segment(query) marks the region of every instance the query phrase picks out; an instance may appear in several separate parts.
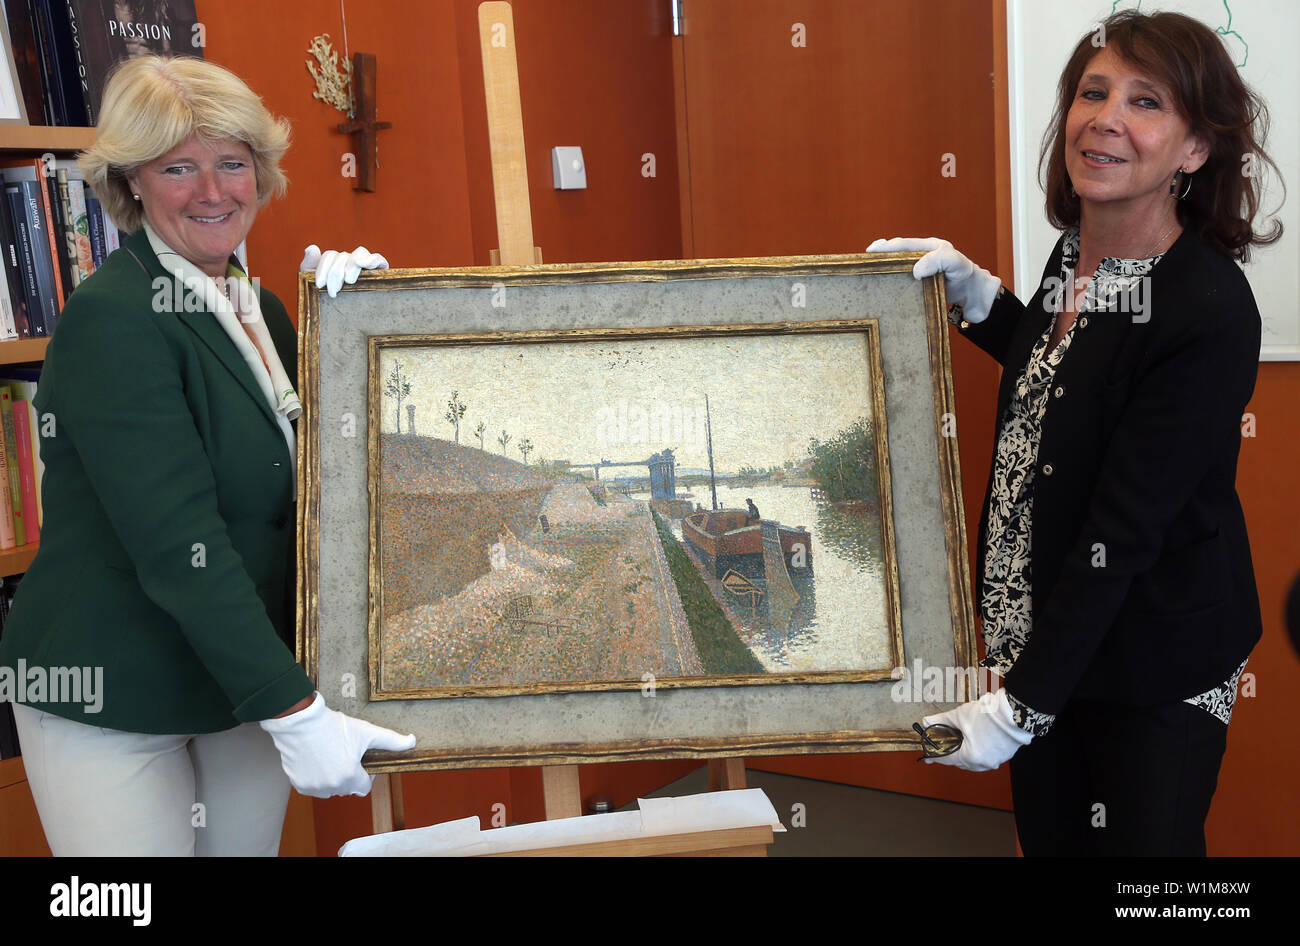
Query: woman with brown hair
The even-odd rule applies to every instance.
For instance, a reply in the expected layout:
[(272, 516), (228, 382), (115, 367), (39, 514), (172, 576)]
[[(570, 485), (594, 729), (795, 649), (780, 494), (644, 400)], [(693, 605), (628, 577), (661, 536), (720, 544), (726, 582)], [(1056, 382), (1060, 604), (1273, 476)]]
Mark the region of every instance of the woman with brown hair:
[(1255, 386), (1261, 319), (1239, 261), (1280, 237), (1280, 223), (1264, 234), (1255, 228), (1262, 183), (1242, 169), (1273, 166), (1261, 146), (1268, 126), (1263, 103), (1245, 86), (1216, 34), (1188, 16), (1124, 11), (1104, 22), (1104, 48), (1089, 34), (1078, 42), (1060, 79), (1055, 115), (1043, 148), (1049, 220), (1062, 231), (1034, 297), (1024, 306), (993, 277), (941, 240), (878, 240), (869, 251), (928, 250), (913, 270), (917, 279), (943, 272), (952, 322), (1003, 366), (998, 403), (998, 437), (979, 533), (979, 600), (986, 654), (982, 663), (1004, 677), (1003, 688), (922, 722), (955, 726), (964, 736), (958, 752), (929, 760), (980, 771), (1009, 760), (1017, 828), (1024, 854), (1200, 855), (1239, 676), (1262, 628), (1249, 544), (1235, 483), (1242, 414)]

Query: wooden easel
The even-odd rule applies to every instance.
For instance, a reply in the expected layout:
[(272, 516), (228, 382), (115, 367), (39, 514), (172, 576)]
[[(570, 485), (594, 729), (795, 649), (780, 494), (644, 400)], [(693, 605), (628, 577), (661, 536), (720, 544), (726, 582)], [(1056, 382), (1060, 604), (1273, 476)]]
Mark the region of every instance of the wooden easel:
[[(490, 264), (508, 266), (542, 263), (542, 251), (533, 242), (512, 7), (506, 0), (490, 0), (479, 5), (478, 13), (499, 247), (491, 252)], [(770, 827), (699, 832), (678, 836), (594, 844), (521, 853), (525, 855), (700, 854), (764, 855), (773, 835)], [(546, 820), (583, 816), (578, 764), (543, 766), (542, 773)], [(405, 828), (400, 773), (376, 775), (371, 795), (373, 832), (381, 833)], [(744, 758), (708, 760), (708, 791), (735, 790), (746, 788)]]

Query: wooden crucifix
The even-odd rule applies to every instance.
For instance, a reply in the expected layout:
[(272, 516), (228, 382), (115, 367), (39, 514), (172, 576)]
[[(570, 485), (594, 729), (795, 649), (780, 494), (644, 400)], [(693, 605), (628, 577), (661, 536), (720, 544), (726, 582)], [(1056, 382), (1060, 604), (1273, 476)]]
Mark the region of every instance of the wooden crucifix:
[(354, 98), (354, 119), (338, 125), (338, 131), (355, 135), (355, 151), (358, 163), (357, 190), (374, 192), (376, 188), (377, 154), (377, 131), (392, 128), (391, 122), (376, 121), (376, 88), (377, 62), (375, 54), (353, 53), (352, 85)]

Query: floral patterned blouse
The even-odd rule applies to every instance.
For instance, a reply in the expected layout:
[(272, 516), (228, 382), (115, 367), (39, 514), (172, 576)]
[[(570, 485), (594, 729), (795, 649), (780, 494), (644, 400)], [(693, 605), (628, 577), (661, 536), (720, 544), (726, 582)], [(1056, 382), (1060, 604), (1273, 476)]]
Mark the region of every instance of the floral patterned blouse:
[[(1015, 662), (1032, 631), (1031, 542), (1032, 490), (1042, 422), (1055, 372), (1068, 351), (1076, 326), (1086, 326), (1086, 313), (1097, 310), (1151, 271), (1163, 256), (1144, 259), (1103, 258), (1083, 298), (1077, 319), (1051, 352), (1047, 351), (1054, 325), (1050, 323), (1032, 351), (1020, 375), (999, 434), (987, 526), (984, 566), (984, 593), (980, 604), (986, 652), (982, 665), (1004, 676)], [(1220, 686), (1184, 701), (1202, 707), (1228, 725), (1244, 663)], [(1017, 726), (1038, 736), (1049, 732), (1056, 716), (1034, 710), (1008, 694)], [(1076, 228), (1066, 234), (1063, 245), (1061, 280), (1064, 287), (1072, 286), (1079, 249), (1079, 235)]]

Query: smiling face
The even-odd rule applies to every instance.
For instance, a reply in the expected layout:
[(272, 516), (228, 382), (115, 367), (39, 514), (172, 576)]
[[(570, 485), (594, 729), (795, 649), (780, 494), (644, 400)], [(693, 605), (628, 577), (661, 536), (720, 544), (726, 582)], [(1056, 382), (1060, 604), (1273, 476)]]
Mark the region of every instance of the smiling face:
[(1066, 120), (1064, 161), (1071, 182), (1079, 196), (1083, 215), (1100, 208), (1145, 216), (1171, 212), (1169, 197), (1170, 182), (1180, 167), (1190, 173), (1202, 167), (1209, 153), (1204, 140), (1191, 134), (1186, 121), (1178, 112), (1169, 89), (1141, 73), (1107, 47), (1093, 57), (1084, 70)]
[(246, 237), (258, 210), (257, 184), (252, 154), (246, 143), (230, 140), (210, 144), (193, 134), (175, 148), (141, 167), (127, 179), (135, 193), (139, 194), (146, 219), (162, 241), (210, 276), (225, 276), (228, 257)]

